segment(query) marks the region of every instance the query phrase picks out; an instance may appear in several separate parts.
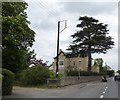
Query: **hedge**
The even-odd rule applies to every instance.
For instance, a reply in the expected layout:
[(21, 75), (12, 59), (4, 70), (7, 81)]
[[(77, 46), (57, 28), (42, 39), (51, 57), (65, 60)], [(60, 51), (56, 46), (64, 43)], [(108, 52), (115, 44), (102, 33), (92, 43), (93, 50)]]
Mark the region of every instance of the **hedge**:
[(13, 75), (15, 74), (10, 71), (11, 70), (5, 69), (3, 67), (2, 72), (3, 77), (2, 80), (2, 95), (11, 95), (12, 93), (13, 84), (15, 76)]
[(49, 78), (49, 69), (48, 68), (41, 65), (39, 65), (32, 67), (28, 68), (22, 72), (21, 76), (22, 76), (20, 80), (24, 82), (23, 86), (24, 85), (28, 86), (37, 85), (42, 85), (47, 83), (47, 78)]
[[(56, 79), (56, 73), (50, 71), (50, 79)], [(63, 77), (63, 74), (59, 73), (57, 78), (60, 79)]]
[(99, 73), (93, 72), (81, 71), (80, 72), (75, 70), (76, 71), (71, 71), (67, 72), (69, 71), (66, 72), (67, 76), (79, 76), (80, 73), (80, 76), (90, 76), (99, 75)]

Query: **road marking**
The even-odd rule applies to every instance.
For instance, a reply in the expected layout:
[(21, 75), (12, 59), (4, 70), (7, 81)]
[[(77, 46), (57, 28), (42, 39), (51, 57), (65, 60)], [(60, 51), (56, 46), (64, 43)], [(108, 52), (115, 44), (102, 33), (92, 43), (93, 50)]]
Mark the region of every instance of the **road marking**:
[(105, 94), (105, 91), (102, 93)]
[(100, 98), (103, 98), (105, 96), (101, 95)]
[[(106, 91), (108, 87), (106, 85), (105, 90), (104, 92), (103, 90), (103, 93), (101, 94), (105, 94), (105, 92)], [(103, 98), (105, 96), (103, 95), (101, 95), (100, 98)]]

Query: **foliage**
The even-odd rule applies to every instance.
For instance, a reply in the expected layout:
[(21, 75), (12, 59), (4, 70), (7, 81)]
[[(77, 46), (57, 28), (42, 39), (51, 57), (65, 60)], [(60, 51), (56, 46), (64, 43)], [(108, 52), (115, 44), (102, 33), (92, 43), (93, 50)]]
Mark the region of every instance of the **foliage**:
[(8, 69), (15, 73), (20, 71), (24, 69), (28, 66), (29, 62), (29, 61), (33, 56), (34, 58), (34, 52), (32, 51), (30, 51), (30, 47), (32, 47), (34, 41), (35, 33), (34, 31), (29, 28), (29, 26), (30, 22), (26, 19), (27, 17), (27, 15), (25, 11), (27, 8), (27, 3), (23, 2), (3, 2), (2, 5), (2, 44), (3, 48), (2, 52), (3, 62), (2, 60), (3, 67)]
[(103, 64), (103, 59), (101, 58), (96, 58), (94, 61), (94, 66), (98, 66), (100, 70), (100, 74), (101, 73)]
[(0, 84), (2, 81), (2, 77), (3, 77), (1, 73), (0, 75)]
[(107, 75), (107, 68), (108, 67), (105, 66), (101, 67), (100, 75)]
[(3, 77), (2, 73), (0, 73), (0, 93), (2, 93), (2, 83)]
[(34, 64), (35, 66), (40, 65), (48, 67), (47, 66), (48, 61), (44, 62), (43, 61), (42, 59), (37, 59), (35, 58), (30, 60), (30, 64)]
[(14, 78), (14, 73), (13, 73), (10, 71), (6, 69), (2, 69), (3, 80), (2, 83), (2, 95), (11, 95), (12, 93), (13, 84)]
[(67, 76), (79, 76), (79, 75), (78, 71), (70, 71), (68, 72), (69, 71), (66, 72)]
[[(94, 72), (82, 71), (80, 71), (80, 76), (89, 76), (100, 75), (98, 73)], [(79, 76), (79, 73), (76, 69), (75, 71), (71, 71), (67, 72), (69, 71), (65, 72), (67, 73), (67, 76)]]
[(50, 71), (50, 79), (55, 79), (56, 77), (54, 72)]
[(119, 70), (116, 72), (120, 74), (120, 70)]
[(107, 70), (107, 75), (110, 77), (114, 76), (114, 72), (115, 74), (114, 70)]
[(94, 66), (97, 66), (102, 67), (103, 65), (103, 59), (102, 58), (98, 58), (94, 60)]
[[(55, 79), (56, 77), (56, 73), (52, 72), (50, 72), (50, 79)], [(63, 74), (59, 73), (57, 78), (60, 79), (62, 78)]]
[(48, 68), (41, 65), (37, 65), (39, 66), (36, 66), (28, 68), (22, 72), (21, 76), (22, 74), (22, 76), (20, 80), (24, 82), (24, 85), (29, 85), (27, 86), (32, 85), (41, 85), (46, 83), (47, 78), (49, 78), (49, 69)]
[(72, 35), (70, 36), (74, 39), (72, 44), (69, 46), (68, 50), (71, 50), (73, 54), (79, 54), (83, 57), (88, 56), (88, 71), (91, 71), (91, 57), (92, 59), (91, 54), (94, 53), (107, 53), (108, 49), (111, 49), (114, 44), (114, 41), (112, 41), (112, 37), (107, 35), (109, 34), (108, 32), (109, 30), (107, 28), (107, 24), (99, 23), (100, 22), (92, 17), (90, 17), (84, 16), (79, 18), (80, 24), (77, 24), (77, 27), (81, 30), (79, 30), (75, 33)]

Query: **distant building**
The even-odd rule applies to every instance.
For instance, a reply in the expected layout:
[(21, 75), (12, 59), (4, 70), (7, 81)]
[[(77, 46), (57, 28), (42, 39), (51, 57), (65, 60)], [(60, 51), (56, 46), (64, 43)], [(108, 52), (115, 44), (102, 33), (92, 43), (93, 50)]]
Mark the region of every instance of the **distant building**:
[[(81, 57), (79, 56), (81, 55), (75, 55), (70, 53), (66, 53), (61, 50), (59, 52), (59, 62), (58, 63), (59, 67), (57, 68), (59, 68), (59, 72), (62, 73), (66, 72), (64, 71), (68, 71), (72, 70), (70, 71), (78, 70), (79, 72), (79, 70), (83, 71), (87, 71), (88, 67), (88, 57), (83, 57), (85, 58)], [(93, 71), (91, 72), (95, 72), (99, 73), (99, 67), (93, 66), (92, 66), (91, 70)], [(53, 67), (53, 72), (56, 72), (56, 59), (57, 57), (54, 58)]]

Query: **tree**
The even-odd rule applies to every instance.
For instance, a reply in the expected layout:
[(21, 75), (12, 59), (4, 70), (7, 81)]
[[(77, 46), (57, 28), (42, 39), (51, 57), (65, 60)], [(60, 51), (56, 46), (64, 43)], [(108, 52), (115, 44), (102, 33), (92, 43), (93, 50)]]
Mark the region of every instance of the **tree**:
[(120, 70), (118, 70), (117, 73), (120, 74)]
[(103, 65), (103, 59), (101, 58), (96, 58), (94, 61), (94, 65), (96, 65), (100, 67), (104, 66)]
[(112, 41), (112, 37), (107, 35), (109, 34), (108, 32), (109, 30), (107, 28), (107, 24), (99, 23), (100, 22), (92, 17), (90, 17), (84, 16), (79, 18), (80, 24), (77, 24), (77, 27), (81, 30), (79, 30), (75, 33), (72, 35), (70, 36), (74, 39), (72, 43), (69, 47), (68, 50), (70, 50), (75, 54), (79, 54), (83, 57), (88, 56), (88, 71), (91, 71), (91, 58), (92, 58), (91, 54), (94, 53), (105, 53), (103, 54), (107, 53), (108, 49), (111, 49), (114, 44), (114, 41)]
[(33, 43), (35, 39), (34, 40), (35, 34), (35, 32), (29, 28), (29, 26), (30, 22), (26, 19), (27, 17), (27, 15), (25, 11), (27, 8), (27, 3), (23, 2), (3, 2), (2, 5), (2, 44), (3, 48), (2, 57), (2, 63), (3, 67), (8, 69), (15, 73), (20, 71), (24, 69), (28, 66), (28, 63), (32, 56), (33, 58), (34, 56), (34, 51), (30, 51), (30, 47), (32, 47)]
[(103, 63), (103, 59), (101, 58), (96, 58), (94, 61), (94, 66), (98, 66), (100, 69), (100, 73), (102, 71)]
[(110, 77), (114, 76), (114, 72), (115, 74), (114, 70), (107, 70), (107, 75)]
[(47, 63), (49, 62), (47, 61), (44, 62), (40, 57), (40, 59), (34, 58), (33, 60), (32, 58), (30, 64), (34, 64), (32, 65), (35, 66), (41, 65), (45, 67), (48, 67)]
[(100, 75), (107, 75), (107, 66), (102, 66), (104, 67), (101, 67)]

